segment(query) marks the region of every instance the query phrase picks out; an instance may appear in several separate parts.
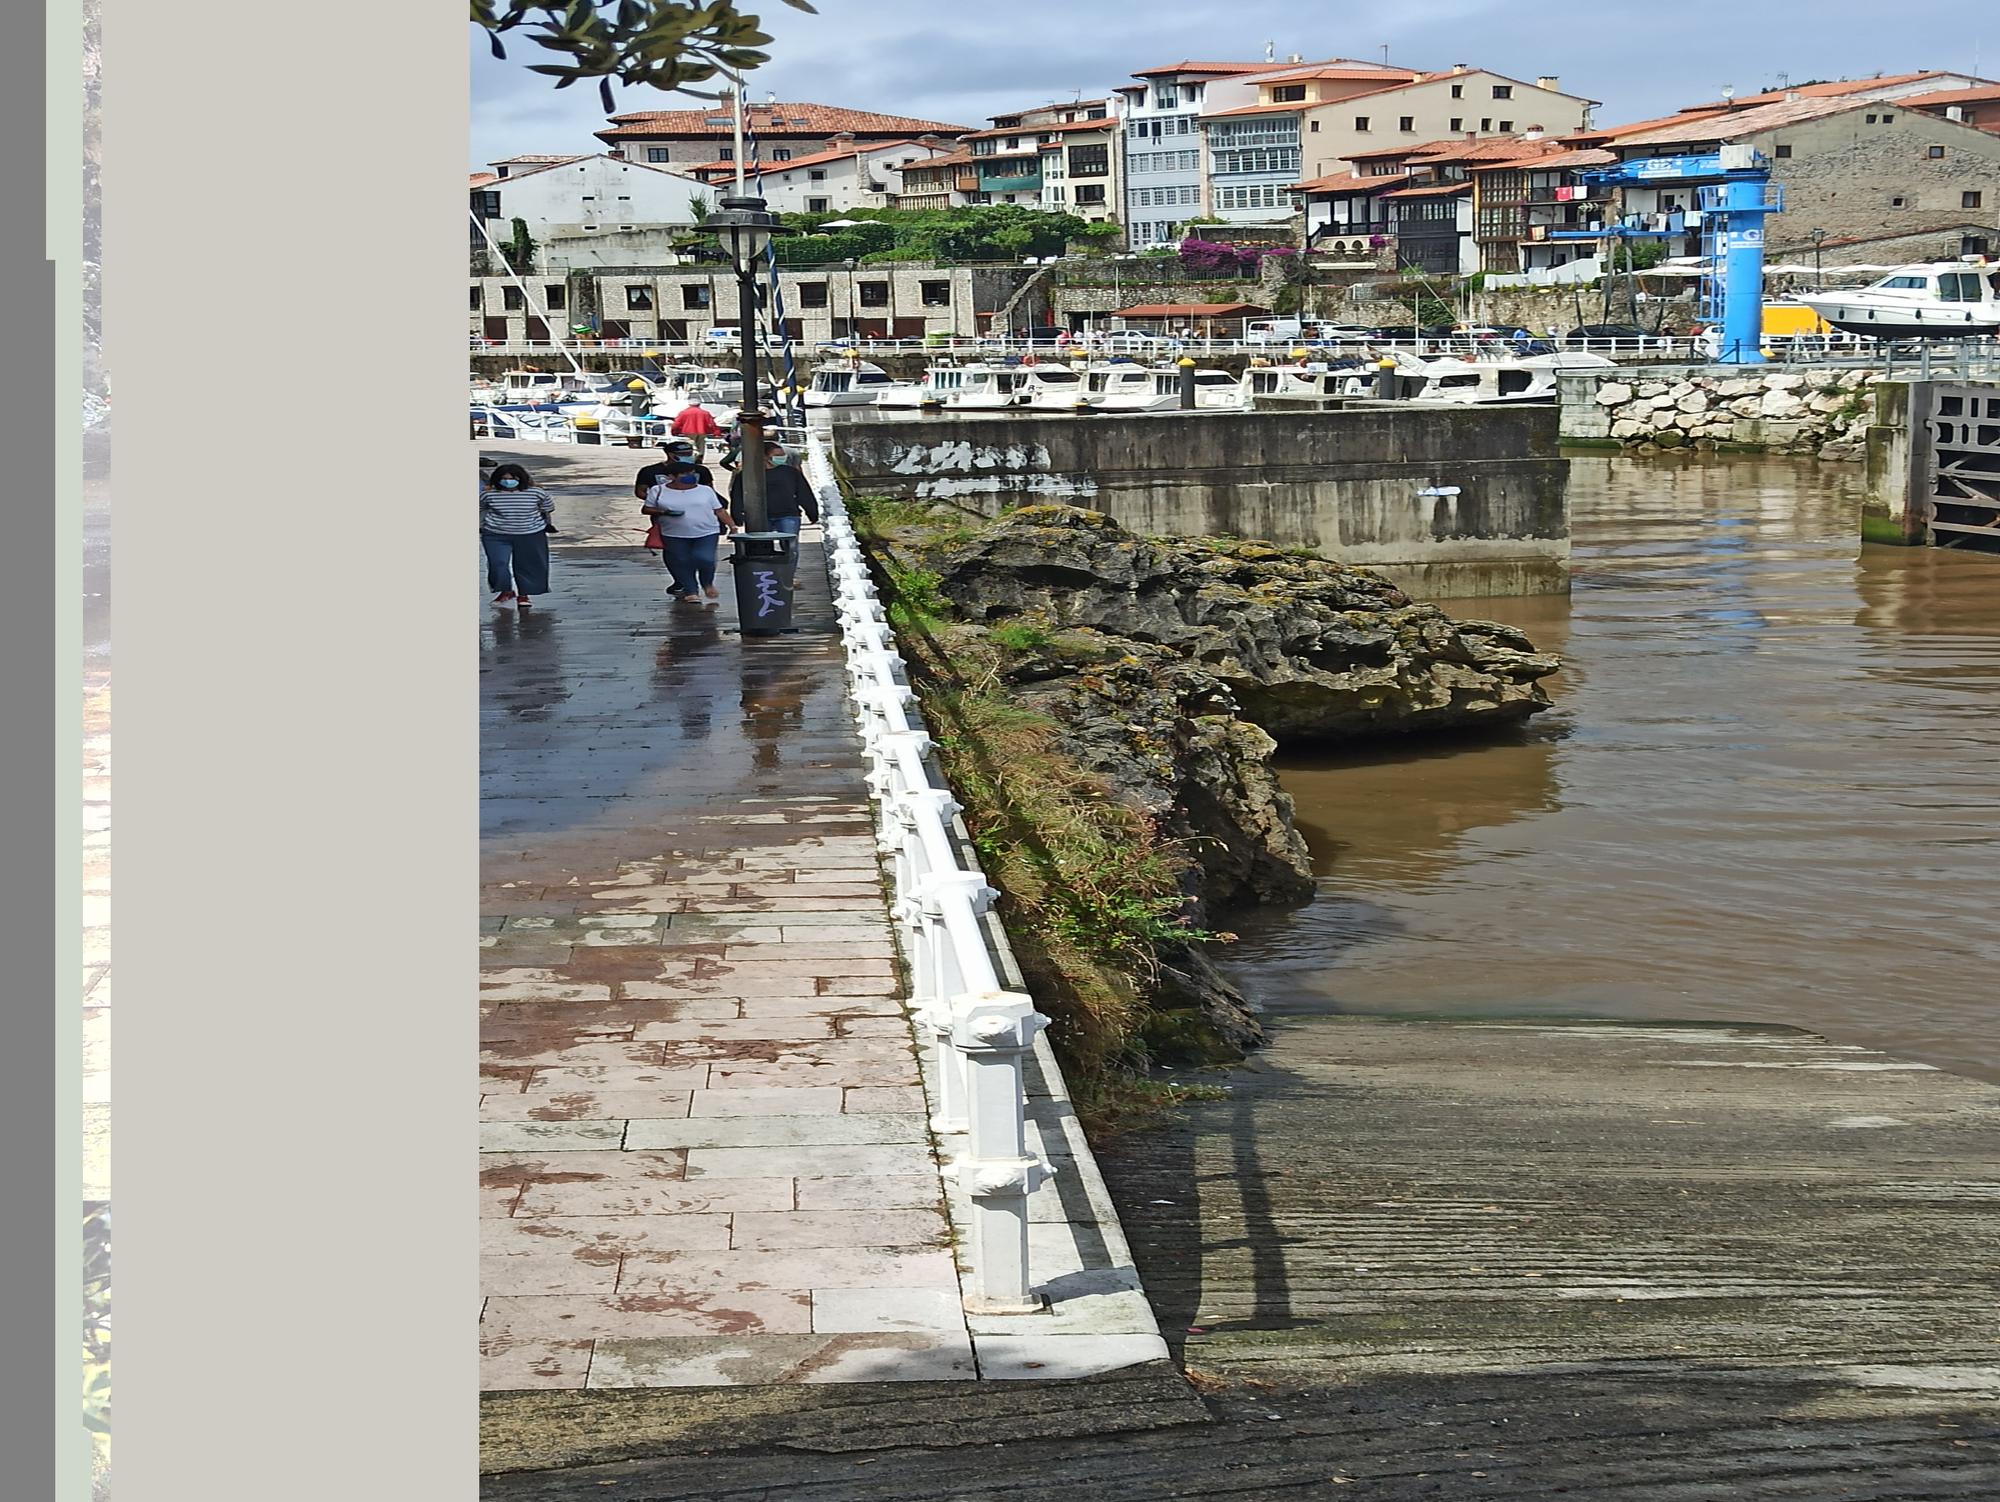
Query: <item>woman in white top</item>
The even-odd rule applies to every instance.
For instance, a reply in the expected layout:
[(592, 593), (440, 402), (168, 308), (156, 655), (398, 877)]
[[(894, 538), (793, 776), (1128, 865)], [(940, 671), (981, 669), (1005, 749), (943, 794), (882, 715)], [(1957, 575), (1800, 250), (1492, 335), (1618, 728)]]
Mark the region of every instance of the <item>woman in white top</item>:
[(682, 462), (669, 463), (665, 478), (650, 489), (641, 510), (658, 522), (664, 564), (671, 576), (674, 592), (680, 603), (698, 603), (703, 593), (711, 601), (720, 597), (714, 584), (719, 536), (733, 528), (727, 505), (713, 488), (700, 482), (692, 465)]

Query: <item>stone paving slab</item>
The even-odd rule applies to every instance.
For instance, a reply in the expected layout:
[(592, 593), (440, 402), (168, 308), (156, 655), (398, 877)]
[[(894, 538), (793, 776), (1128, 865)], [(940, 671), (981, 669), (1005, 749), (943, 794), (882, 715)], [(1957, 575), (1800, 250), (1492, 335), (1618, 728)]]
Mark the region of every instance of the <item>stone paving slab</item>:
[[(526, 614), (488, 609), (482, 636), (482, 883), (479, 933), (482, 1387), (518, 1393), (781, 1384), (949, 1382), (1062, 1374), (1158, 1358), (1119, 1275), (1105, 1283), (1101, 1239), (1043, 1219), (1034, 1228), (1055, 1301), (1046, 1316), (967, 1318), (940, 1153), (909, 1019), (837, 641), (824, 612), (793, 637), (746, 641), (733, 635), (731, 605), (673, 606), (657, 563), (634, 548), (557, 547), (551, 593)], [(1075, 1151), (1052, 1120), (1050, 1146), (1070, 1165)]]

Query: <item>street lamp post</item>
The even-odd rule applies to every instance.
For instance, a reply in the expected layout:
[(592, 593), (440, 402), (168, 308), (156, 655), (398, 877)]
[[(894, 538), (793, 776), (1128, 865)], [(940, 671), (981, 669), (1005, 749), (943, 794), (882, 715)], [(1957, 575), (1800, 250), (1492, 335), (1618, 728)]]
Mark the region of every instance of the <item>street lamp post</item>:
[(842, 264), (846, 273), (846, 300), (848, 316), (848, 325), (846, 337), (851, 346), (859, 341), (856, 326), (854, 275), (857, 265), (857, 260), (851, 257), (844, 260)]
[(739, 462), (742, 483), (745, 529), (752, 533), (764, 533), (768, 527), (764, 457), (764, 416), (759, 408), (756, 276), (775, 223), (762, 198), (745, 194), (720, 198), (718, 207), (705, 222), (729, 257), (738, 283), (740, 358), (743, 395), (738, 417), (740, 435)]
[(738, 413), (739, 441), (738, 474), (741, 484), (743, 529), (735, 536), (732, 560), (739, 626), (744, 636), (766, 636), (790, 629), (797, 536), (771, 532), (768, 507), (765, 415), (759, 410), (757, 275), (775, 224), (762, 199), (739, 187), (737, 194), (723, 198), (706, 222), (730, 258), (738, 282), (742, 397)]
[(1823, 228), (1816, 227), (1808, 231), (1807, 236), (1813, 247), (1815, 258), (1815, 280), (1816, 290), (1823, 290), (1822, 243), (1828, 236), (1828, 232)]

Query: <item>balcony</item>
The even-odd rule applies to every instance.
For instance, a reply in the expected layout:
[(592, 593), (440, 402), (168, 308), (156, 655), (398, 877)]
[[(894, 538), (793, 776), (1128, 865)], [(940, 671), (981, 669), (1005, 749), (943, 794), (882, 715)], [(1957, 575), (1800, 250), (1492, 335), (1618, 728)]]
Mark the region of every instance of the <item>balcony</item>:
[(1568, 197), (1558, 197), (1558, 193), (1564, 190), (1556, 186), (1545, 186), (1529, 188), (1524, 201), (1531, 204), (1546, 204), (1580, 202), (1590, 201), (1591, 192), (1589, 188), (1580, 186), (1570, 189)]
[(977, 186), (980, 191), (992, 193), (1003, 193), (1028, 191), (1039, 192), (1042, 185), (1042, 177), (1039, 171), (1030, 173), (1008, 176), (981, 174)]
[(974, 192), (980, 190), (980, 175), (976, 172), (962, 172), (955, 177), (953, 184), (955, 190), (961, 192)]

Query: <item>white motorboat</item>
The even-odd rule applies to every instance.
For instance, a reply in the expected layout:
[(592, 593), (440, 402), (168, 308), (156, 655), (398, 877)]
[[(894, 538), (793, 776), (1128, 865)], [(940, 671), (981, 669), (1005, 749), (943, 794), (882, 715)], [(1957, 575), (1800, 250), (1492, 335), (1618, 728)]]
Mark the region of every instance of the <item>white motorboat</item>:
[(1398, 353), (1398, 398), (1417, 404), (1488, 404), (1554, 401), (1558, 395), (1558, 373), (1567, 370), (1617, 369), (1617, 362), (1589, 352), (1569, 350), (1534, 356), (1491, 355), (1473, 359), (1446, 357), (1426, 360)]
[(1083, 374), (1068, 366), (1052, 364), (1038, 364), (1018, 369), (1021, 404), (1033, 409), (1070, 411), (1081, 405), (1088, 405)]
[(1373, 388), (1371, 370), (1364, 366), (1347, 365), (1316, 368), (1305, 366), (1253, 367), (1246, 370), (1239, 384), (1240, 391), (1251, 407), (1280, 407), (1297, 403), (1320, 405), (1329, 399), (1369, 395)]
[(1022, 405), (1025, 399), (1022, 371), (1018, 368), (973, 363), (965, 365), (933, 366), (926, 372), (923, 402), (934, 401), (947, 408), (966, 410), (1006, 410)]
[(1858, 290), (1824, 290), (1795, 294), (1795, 301), (1810, 308), (1838, 331), (1891, 339), (1980, 337), (2000, 333), (2000, 265), (1979, 256), (1961, 260), (1907, 265)]
[[(825, 365), (815, 369), (803, 396), (805, 407), (837, 407), (874, 405), (888, 388), (898, 383), (880, 366), (865, 362), (852, 364)], [(915, 391), (914, 383), (899, 383), (910, 386)]]
[(1094, 409), (1106, 411), (1146, 411), (1170, 408), (1178, 405), (1177, 391), (1165, 395), (1156, 388), (1154, 370), (1135, 364), (1109, 364), (1090, 368), (1085, 372), (1083, 400)]

